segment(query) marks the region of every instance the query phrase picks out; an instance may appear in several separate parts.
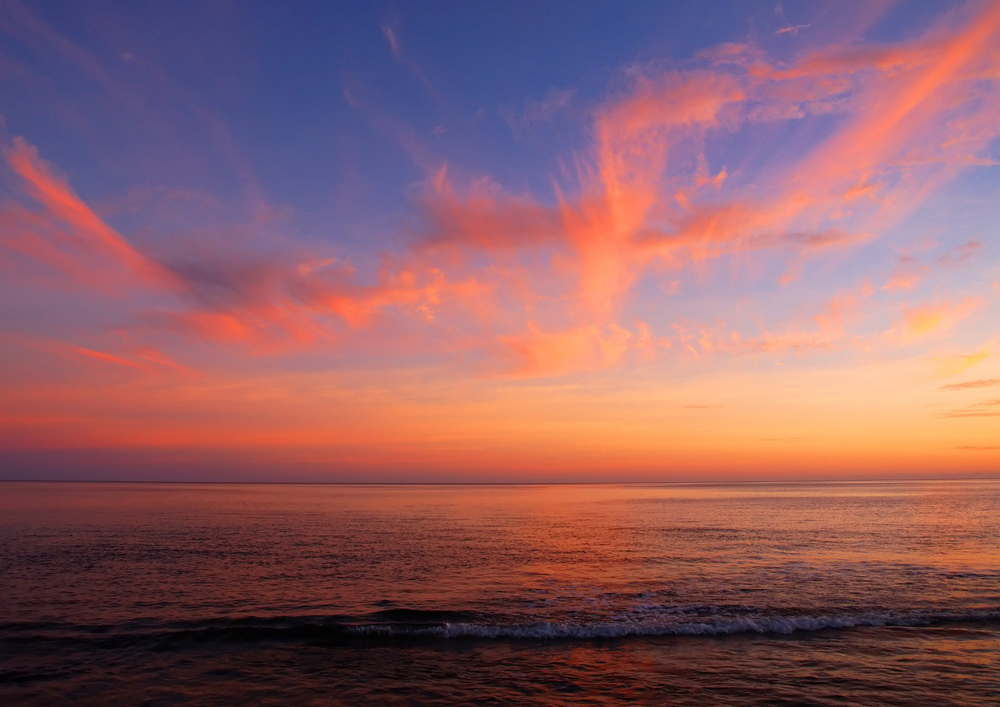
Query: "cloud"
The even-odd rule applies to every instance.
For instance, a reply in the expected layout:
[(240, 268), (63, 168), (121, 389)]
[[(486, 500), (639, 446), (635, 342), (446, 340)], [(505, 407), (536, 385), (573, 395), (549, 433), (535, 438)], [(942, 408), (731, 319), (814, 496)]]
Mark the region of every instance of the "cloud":
[(35, 351), (59, 356), (68, 359), (98, 364), (128, 371), (158, 376), (171, 374), (189, 376), (197, 375), (197, 371), (188, 366), (177, 361), (166, 353), (154, 347), (146, 345), (118, 345), (114, 351), (100, 350), (72, 343), (66, 343), (52, 338), (22, 334), (13, 334), (1, 332), (0, 340), (11, 342)]
[(103, 362), (120, 365), (139, 370), (145, 368), (136, 362), (117, 356), (103, 352), (92, 350), (77, 346), (66, 347), (67, 353), (78, 355)]
[(482, 308), (473, 300), (486, 294), (473, 277), (452, 282), (441, 268), (414, 261), (382, 271), (374, 284), (359, 284), (352, 279), (353, 269), (336, 259), (255, 258), (231, 252), (213, 253), (203, 248), (189, 249), (181, 256), (164, 256), (161, 262), (146, 256), (97, 216), (39, 156), (35, 148), (19, 137), (2, 152), (15, 173), (22, 179), (29, 197), (42, 209), (33, 211), (13, 203), (0, 211), (0, 224), (6, 225), (0, 244), (59, 270), (87, 286), (102, 290), (125, 282), (173, 297), (181, 309), (147, 311), (142, 316), (147, 323), (193, 334), (208, 341), (246, 344), (260, 351), (288, 351), (336, 340), (329, 328), (331, 317), (353, 327), (365, 326), (381, 309), (396, 308), (424, 321), (433, 318), (434, 309), (452, 299), (469, 301), (471, 309)]
[(900, 292), (911, 292), (919, 283), (922, 277), (929, 271), (929, 267), (918, 262), (914, 256), (905, 253), (899, 259), (898, 263), (891, 276), (882, 289), (891, 293)]
[[(797, 283), (806, 261), (862, 247), (918, 206), (928, 193), (967, 168), (1000, 133), (1000, 105), (985, 88), (1000, 80), (995, 67), (1000, 41), (1000, 6), (986, 5), (976, 17), (956, 29), (942, 26), (917, 39), (888, 46), (864, 45), (820, 47), (788, 63), (770, 62), (760, 50), (746, 45), (718, 47), (680, 68), (631, 67), (617, 92), (590, 113), (589, 144), (572, 155), (563, 181), (554, 180), (552, 197), (510, 192), (490, 177), (456, 178), (413, 129), (360, 99), (354, 86), (344, 96), (402, 142), (427, 177), (412, 193), (416, 215), (412, 246), (382, 255), (380, 267), (362, 273), (328, 253), (280, 253), (256, 257), (232, 248), (220, 253), (201, 248), (149, 257), (102, 220), (20, 137), (3, 153), (35, 207), (11, 204), (1, 212), (6, 247), (87, 281), (90, 271), (77, 254), (114, 265), (132, 280), (164, 296), (164, 303), (139, 313), (149, 327), (264, 353), (347, 346), (365, 336), (375, 339), (421, 325), (441, 352), (456, 346), (498, 353), (518, 376), (549, 375), (620, 365), (631, 351), (662, 350), (648, 324), (631, 330), (619, 325), (644, 278), (697, 279), (712, 261), (744, 262), (753, 257), (774, 265), (781, 285)], [(721, 327), (677, 332), (675, 351), (699, 355), (717, 352), (772, 353), (830, 348), (850, 338), (847, 324), (862, 313), (873, 293), (867, 288), (830, 297), (810, 320), (747, 337)], [(790, 123), (823, 114), (826, 135), (808, 151), (780, 151), (762, 168), (743, 155), (738, 164), (724, 164), (713, 147), (765, 119)], [(902, 344), (947, 333), (981, 306), (981, 297), (904, 306), (900, 322), (882, 339), (885, 344)], [(518, 119), (526, 124), (549, 119), (575, 98), (566, 88), (526, 106)], [(910, 292), (923, 272), (915, 263), (901, 263), (882, 291)], [(407, 59), (394, 24), (381, 27), (392, 55), (432, 90), (422, 71)], [(940, 265), (967, 262), (982, 246), (971, 241), (939, 261)], [(683, 323), (686, 312), (671, 310), (663, 319)]]
[(774, 10), (775, 15), (784, 25), (778, 29), (773, 33), (777, 36), (784, 35), (796, 35), (800, 29), (811, 27), (813, 23), (794, 25), (789, 22), (784, 11), (783, 2), (780, 0)]
[(805, 29), (812, 26), (812, 22), (808, 24), (792, 25), (782, 27), (776, 30), (774, 34), (778, 36), (783, 35), (797, 35), (800, 29)]
[(458, 306), (475, 313), (487, 305), (488, 287), (473, 279), (451, 280), (440, 268), (414, 265), (408, 268), (387, 268), (380, 273), (376, 284), (362, 285), (352, 279), (353, 270), (339, 263), (260, 263), (248, 265), (229, 262), (218, 262), (206, 269), (202, 260), (199, 268), (178, 265), (175, 270), (187, 286), (183, 298), (189, 306), (184, 310), (146, 312), (146, 320), (152, 324), (190, 333), (206, 340), (249, 345), (259, 353), (283, 352), (335, 345), (345, 338), (344, 325), (348, 330), (366, 328), (381, 312), (392, 309), (420, 322), (432, 322), (441, 307)]
[(381, 28), (384, 36), (388, 42), (393, 55), (398, 59), (402, 56), (401, 48), (394, 29), (390, 24), (383, 24)]
[(911, 271), (897, 270), (881, 289), (890, 292), (911, 292), (920, 281), (920, 273)]
[[(572, 360), (572, 366), (612, 365), (622, 358), (567, 353), (592, 349), (595, 337), (607, 336), (636, 282), (651, 269), (681, 270), (711, 260), (755, 252), (787, 253), (790, 260), (781, 282), (794, 282), (805, 258), (857, 246), (876, 238), (878, 231), (846, 229), (831, 222), (847, 209), (864, 214), (880, 229), (915, 207), (928, 186), (949, 178), (941, 166), (968, 164), (963, 156), (984, 148), (997, 132), (984, 118), (998, 114), (992, 103), (976, 103), (968, 89), (981, 71), (986, 50), (995, 45), (999, 16), (990, 9), (957, 32), (935, 31), (923, 38), (895, 46), (835, 47), (819, 50), (788, 66), (769, 66), (745, 45), (715, 56), (708, 67), (657, 73), (647, 67), (635, 67), (629, 88), (594, 111), (591, 149), (576, 156), (577, 187), (557, 186), (555, 208), (530, 195), (511, 195), (486, 177), (460, 189), (441, 170), (432, 175), (419, 201), (426, 228), (419, 250), (461, 253), (465, 263), (503, 261), (504, 267), (484, 275), (499, 292), (517, 280), (516, 297), (505, 304), (531, 312), (534, 295), (544, 294), (547, 302), (563, 301), (563, 320), (574, 324), (554, 331), (549, 342), (537, 328), (499, 335), (503, 341), (518, 343), (529, 360)], [(837, 128), (823, 144), (769, 176), (768, 190), (728, 188), (732, 180), (726, 167), (709, 170), (700, 143), (740, 129), (753, 113), (766, 107), (792, 121), (803, 113), (829, 111), (820, 103), (839, 100)], [(907, 339), (945, 332), (975, 309), (977, 298), (906, 309), (898, 338)], [(830, 310), (818, 331), (790, 332), (742, 341), (742, 346), (764, 351), (825, 347), (836, 338), (836, 311)], [(900, 159), (930, 144), (944, 145), (932, 161), (903, 168)], [(904, 292), (917, 284), (913, 273), (897, 273), (884, 290)], [(957, 108), (980, 127), (979, 132), (954, 128)], [(518, 369), (542, 371), (560, 367), (537, 363)], [(930, 134), (946, 135), (945, 142), (927, 142)], [(553, 95), (552, 108), (569, 98)], [(496, 281), (501, 271), (514, 281)]]
[(746, 354), (765, 354), (800, 353), (811, 350), (831, 349), (852, 340), (847, 331), (847, 325), (861, 318), (868, 307), (866, 301), (874, 295), (871, 286), (867, 281), (852, 289), (841, 292), (823, 303), (811, 318), (813, 328), (807, 329), (793, 323), (783, 331), (775, 333), (767, 331), (757, 336), (745, 337), (734, 331), (730, 333), (727, 341), (723, 338), (717, 348), (727, 349)]
[(1000, 416), (1000, 399), (996, 399), (981, 402), (962, 408), (948, 411), (940, 414), (940, 417), (951, 418), (958, 418), (991, 417)]
[(949, 391), (971, 389), (1000, 386), (1000, 379), (979, 379), (975, 380), (941, 386), (940, 390), (945, 391)]
[(427, 224), (423, 246), (455, 245), (462, 248), (489, 252), (535, 247), (564, 237), (558, 213), (553, 209), (544, 207), (528, 196), (509, 195), (489, 179), (482, 179), (472, 183), (466, 193), (460, 197), (448, 179), (446, 168), (441, 168), (417, 203)]
[(81, 357), (107, 364), (124, 367), (147, 374), (162, 375), (167, 373), (193, 375), (197, 372), (187, 366), (180, 364), (164, 352), (148, 346), (135, 347), (125, 352), (115, 354), (86, 348), (81, 346), (54, 344), (51, 348), (66, 355)]
[(511, 373), (516, 377), (555, 376), (584, 371), (600, 370), (617, 364), (635, 343), (635, 334), (615, 324), (604, 327), (593, 325), (569, 330), (550, 332), (542, 331), (529, 321), (526, 335), (506, 338), (505, 342), (518, 354), (520, 360)]
[(916, 340), (932, 335), (943, 335), (973, 314), (981, 304), (981, 299), (976, 297), (966, 297), (958, 301), (949, 301), (925, 304), (915, 307), (905, 307), (902, 319), (889, 334), (905, 342)]
[(392, 23), (386, 23), (381, 26), (383, 35), (386, 39), (392, 53), (397, 62), (417, 78), (431, 97), (437, 98), (438, 94), (422, 69), (414, 62), (404, 54), (398, 35), (398, 30)]
[(984, 248), (983, 244), (978, 241), (969, 241), (957, 246), (952, 250), (940, 256), (936, 260), (937, 264), (944, 266), (966, 265), (983, 252)]
[(988, 345), (975, 353), (958, 356), (951, 356), (941, 357), (934, 359), (937, 378), (943, 378), (951, 377), (958, 375), (967, 370), (991, 357), (992, 345)]
[(525, 132), (542, 123), (550, 122), (560, 112), (566, 109), (572, 102), (576, 94), (576, 89), (558, 89), (552, 88), (542, 100), (528, 101), (521, 110), (517, 111), (509, 107), (500, 107), (500, 114), (508, 124), (515, 137), (519, 137)]
[[(917, 256), (909, 251), (905, 251), (900, 256), (896, 267), (891, 276), (882, 289), (891, 293), (900, 292), (911, 292), (932, 269), (930, 264), (920, 262)], [(983, 249), (983, 243), (976, 241), (968, 241), (934, 258), (932, 262), (935, 268), (959, 267), (969, 264), (976, 255), (981, 253)]]
[(174, 283), (170, 273), (140, 252), (95, 214), (73, 191), (64, 179), (54, 174), (50, 166), (39, 158), (36, 148), (19, 137), (15, 137), (10, 145), (3, 147), (3, 157), (26, 186), (28, 195), (54, 218), (56, 222), (16, 207), (8, 208), (0, 217), (11, 227), (3, 239), (7, 245), (56, 267), (81, 280), (88, 280), (85, 263), (78, 262), (78, 258), (101, 260), (102, 265), (114, 264), (129, 272), (138, 281), (161, 287), (171, 287)]

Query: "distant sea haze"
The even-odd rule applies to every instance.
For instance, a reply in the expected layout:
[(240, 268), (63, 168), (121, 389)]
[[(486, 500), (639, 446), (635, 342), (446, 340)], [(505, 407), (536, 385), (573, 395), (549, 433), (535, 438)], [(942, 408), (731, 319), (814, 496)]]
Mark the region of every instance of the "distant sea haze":
[(882, 704), (988, 705), (1000, 701), (1000, 481), (642, 485), (364, 486), (0, 483), (0, 700), (5, 704), (634, 704)]

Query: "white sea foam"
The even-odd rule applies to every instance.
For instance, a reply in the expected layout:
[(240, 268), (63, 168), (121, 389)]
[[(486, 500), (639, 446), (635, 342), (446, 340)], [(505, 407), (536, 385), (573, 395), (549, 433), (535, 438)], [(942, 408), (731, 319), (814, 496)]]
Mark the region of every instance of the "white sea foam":
[(351, 627), (353, 633), (389, 636), (439, 637), (444, 639), (467, 638), (544, 640), (622, 638), (632, 636), (680, 636), (745, 634), (786, 634), (861, 627), (920, 626), (944, 623), (1000, 621), (1000, 614), (984, 611), (974, 612), (929, 614), (916, 612), (906, 614), (874, 613), (831, 615), (768, 616), (715, 618), (711, 620), (673, 621), (617, 621), (578, 623), (548, 621), (517, 624), (448, 623), (430, 626), (420, 626), (396, 624), (377, 624)]

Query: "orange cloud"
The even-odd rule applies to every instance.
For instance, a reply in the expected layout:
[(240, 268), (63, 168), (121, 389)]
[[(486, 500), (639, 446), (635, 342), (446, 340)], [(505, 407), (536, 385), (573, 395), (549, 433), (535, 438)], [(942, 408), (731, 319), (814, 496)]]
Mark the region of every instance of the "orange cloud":
[[(866, 301), (874, 294), (869, 282), (865, 282), (852, 289), (842, 292), (822, 303), (817, 313), (810, 317), (815, 328), (806, 328), (802, 322), (792, 322), (781, 332), (766, 331), (759, 335), (747, 337), (734, 330), (727, 333), (716, 328), (700, 327), (700, 334), (695, 335), (689, 327), (675, 323), (674, 328), (684, 346), (695, 355), (717, 351), (725, 351), (742, 354), (769, 354), (800, 353), (812, 350), (833, 349), (846, 343), (857, 344), (859, 338), (848, 334), (847, 325), (862, 318), (868, 308)], [(694, 349), (694, 342), (701, 351)]]
[[(937, 378), (946, 378), (958, 375), (991, 357), (991, 346), (987, 346), (979, 351), (966, 355), (941, 357), (934, 359)], [(964, 386), (957, 383), (955, 388), (946, 385), (944, 389), (957, 389)], [(978, 387), (967, 383), (965, 387)]]
[[(384, 258), (384, 268), (366, 280), (345, 263), (326, 257), (253, 259), (192, 253), (155, 262), (102, 221), (22, 138), (3, 153), (45, 214), (14, 206), (0, 215), (17, 235), (4, 241), (22, 254), (85, 276), (59, 229), (71, 231), (79, 247), (125, 267), (138, 280), (176, 299), (144, 315), (145, 322), (209, 341), (242, 345), (260, 354), (346, 344), (403, 320), (427, 327), (441, 351), (457, 345), (521, 355), (517, 375), (543, 375), (613, 366), (654, 334), (633, 334), (618, 325), (641, 278), (669, 271), (672, 283), (720, 258), (772, 258), (783, 262), (782, 285), (797, 281), (805, 260), (858, 246), (879, 236), (890, 222), (917, 206), (930, 190), (962, 169), (1000, 133), (1000, 106), (972, 90), (978, 82), (995, 81), (1000, 8), (989, 4), (965, 25), (894, 46), (826, 47), (786, 65), (769, 65), (755, 48), (733, 45), (703, 56), (698, 67), (664, 72), (635, 68), (628, 88), (592, 112), (592, 144), (575, 157), (575, 182), (556, 185), (552, 204), (528, 194), (511, 194), (487, 177), (458, 188), (424, 147), (408, 147), (430, 175), (416, 204), (423, 219), (421, 238), (409, 251)], [(820, 113), (832, 114), (833, 133), (803, 157), (785, 160), (762, 176), (708, 161), (705, 143), (761, 120), (793, 120)], [(869, 294), (831, 299), (812, 324), (744, 340), (734, 333), (694, 334), (678, 348), (692, 352), (755, 350), (764, 352), (827, 347), (845, 336), (845, 320)], [(979, 299), (905, 309), (895, 339), (909, 340), (944, 332), (972, 313)], [(913, 290), (921, 270), (899, 268), (882, 289), (889, 292)], [(404, 61), (395, 27), (382, 27), (394, 56)]]
[[(948, 391), (972, 389), (1000, 386), (1000, 379), (979, 379), (970, 381), (942, 386), (940, 390)], [(986, 356), (990, 355), (987, 352)]]
[(512, 373), (517, 377), (553, 376), (584, 371), (600, 370), (617, 364), (629, 349), (637, 343), (635, 334), (615, 324), (606, 327), (590, 326), (564, 331), (544, 332), (529, 322), (527, 335), (519, 337), (506, 338), (505, 342), (520, 355), (520, 361)]
[(980, 306), (981, 299), (972, 297), (966, 297), (959, 301), (928, 304), (913, 308), (904, 309), (903, 319), (894, 330), (895, 334), (905, 340), (911, 340), (925, 337), (934, 334), (944, 334), (962, 321), (966, 319)]
[(449, 280), (440, 267), (413, 262), (382, 272), (376, 285), (361, 285), (351, 282), (352, 270), (334, 260), (295, 262), (243, 262), (231, 256), (215, 257), (195, 252), (168, 265), (151, 260), (100, 219), (38, 155), (36, 149), (19, 137), (3, 153), (15, 173), (24, 180), (28, 195), (45, 210), (33, 212), (13, 203), (0, 212), (1, 242), (21, 254), (55, 267), (91, 288), (106, 289), (120, 282), (120, 274), (107, 271), (108, 266), (120, 266), (132, 275), (135, 283), (180, 297), (184, 309), (147, 312), (146, 321), (188, 331), (208, 341), (247, 344), (260, 353), (311, 347), (318, 342), (335, 340), (324, 321), (333, 315), (353, 327), (364, 326), (380, 309), (397, 308), (422, 321), (432, 320), (436, 309), (452, 300), (465, 303), (468, 309), (482, 313), (489, 288), (472, 278), (457, 282)]
[(958, 409), (950, 410), (940, 414), (941, 417), (950, 418), (970, 418), (993, 417), (1000, 416), (1000, 399), (994, 399), (977, 403)]

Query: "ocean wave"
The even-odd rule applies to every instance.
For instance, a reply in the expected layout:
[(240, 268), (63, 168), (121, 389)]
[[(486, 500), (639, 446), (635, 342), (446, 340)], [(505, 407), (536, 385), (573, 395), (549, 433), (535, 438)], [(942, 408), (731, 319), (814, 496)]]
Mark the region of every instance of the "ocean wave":
[(162, 649), (179, 648), (187, 644), (289, 642), (334, 645), (360, 645), (372, 643), (466, 640), (520, 640), (545, 641), (626, 639), (630, 637), (684, 636), (721, 636), (741, 634), (788, 634), (870, 627), (926, 627), (965, 624), (985, 627), (1000, 625), (1000, 611), (992, 609), (960, 611), (854, 612), (808, 614), (681, 617), (676, 613), (638, 620), (614, 619), (584, 622), (542, 620), (517, 622), (496, 617), (468, 620), (476, 615), (469, 612), (398, 610), (368, 615), (390, 620), (360, 621), (347, 617), (314, 617), (224, 618), (178, 624), (135, 622), (118, 626), (82, 626), (48, 622), (44, 624), (0, 624), (0, 643), (84, 642), (112, 647), (151, 643)]
[(601, 639), (653, 636), (716, 636), (736, 634), (783, 634), (864, 627), (911, 626), (927, 626), (965, 623), (1000, 624), (1000, 612), (979, 612), (952, 612), (937, 614), (902, 614), (816, 615), (718, 618), (710, 621), (617, 621), (582, 623), (556, 622), (550, 621), (520, 624), (449, 623), (436, 626), (404, 626), (389, 624), (366, 625), (351, 627), (350, 631), (360, 635), (401, 636), (431, 636), (444, 639), (468, 638), (487, 639), (527, 639), (532, 640)]

